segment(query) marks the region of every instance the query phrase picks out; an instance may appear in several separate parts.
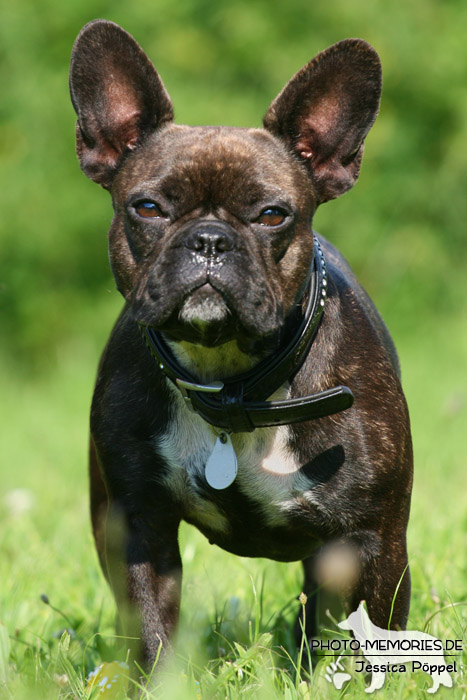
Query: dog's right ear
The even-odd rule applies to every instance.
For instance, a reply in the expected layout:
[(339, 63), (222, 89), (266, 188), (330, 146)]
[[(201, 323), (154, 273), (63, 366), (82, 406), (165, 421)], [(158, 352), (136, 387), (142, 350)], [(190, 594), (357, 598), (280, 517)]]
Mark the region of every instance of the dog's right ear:
[(78, 36), (73, 48), (70, 71), (70, 89), (72, 102), (78, 117), (76, 130), (78, 155), (82, 169), (88, 177), (108, 189), (118, 168), (129, 151), (133, 149), (151, 132), (173, 119), (173, 108), (171, 100), (159, 76), (149, 59), (132, 37), (116, 24), (103, 20), (95, 20), (84, 27)]

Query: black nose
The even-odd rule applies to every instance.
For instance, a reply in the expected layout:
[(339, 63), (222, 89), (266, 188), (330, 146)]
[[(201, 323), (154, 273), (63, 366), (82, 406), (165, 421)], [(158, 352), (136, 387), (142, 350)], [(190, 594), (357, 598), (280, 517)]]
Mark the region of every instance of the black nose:
[(184, 239), (184, 243), (187, 248), (196, 252), (205, 257), (216, 257), (221, 254), (229, 251), (234, 248), (234, 237), (227, 226), (217, 223), (212, 224), (209, 222), (203, 225), (199, 225), (194, 229), (192, 229)]

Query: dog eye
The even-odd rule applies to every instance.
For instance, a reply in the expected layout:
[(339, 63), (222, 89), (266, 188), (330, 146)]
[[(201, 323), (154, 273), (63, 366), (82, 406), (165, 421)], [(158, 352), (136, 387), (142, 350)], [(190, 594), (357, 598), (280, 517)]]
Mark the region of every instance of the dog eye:
[(150, 201), (142, 201), (135, 204), (134, 207), (135, 210), (138, 215), (143, 218), (153, 218), (162, 217), (163, 215), (159, 207), (154, 202)]
[(280, 225), (284, 222), (288, 215), (282, 210), (278, 208), (269, 207), (262, 212), (256, 221), (260, 224), (267, 226), (275, 227)]

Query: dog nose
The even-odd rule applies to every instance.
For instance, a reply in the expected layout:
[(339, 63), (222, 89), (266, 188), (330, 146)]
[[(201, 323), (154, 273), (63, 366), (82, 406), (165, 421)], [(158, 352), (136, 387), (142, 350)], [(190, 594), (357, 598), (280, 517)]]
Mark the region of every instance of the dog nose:
[(206, 225), (191, 231), (186, 237), (184, 243), (187, 248), (200, 254), (204, 257), (215, 257), (221, 254), (232, 250), (234, 246), (234, 239), (232, 234), (224, 228), (217, 225), (213, 226)]

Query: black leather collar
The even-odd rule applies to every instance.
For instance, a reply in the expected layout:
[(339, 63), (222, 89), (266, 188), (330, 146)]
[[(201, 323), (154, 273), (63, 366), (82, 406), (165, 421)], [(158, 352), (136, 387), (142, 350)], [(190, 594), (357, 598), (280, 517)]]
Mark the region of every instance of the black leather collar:
[(353, 403), (353, 395), (349, 387), (339, 386), (307, 396), (277, 401), (266, 401), (270, 396), (294, 376), (301, 366), (314, 339), (324, 310), (327, 286), (325, 258), (318, 240), (314, 235), (314, 255), (309, 284), (309, 296), (306, 310), (299, 328), (292, 339), (279, 351), (268, 357), (248, 372), (204, 385), (200, 383), (180, 365), (160, 333), (148, 326), (140, 325), (140, 330), (151, 355), (159, 364), (160, 368), (182, 393), (189, 407), (211, 425), (229, 433), (250, 432), (260, 427), (275, 426), (305, 421), (334, 414), (349, 408)]

